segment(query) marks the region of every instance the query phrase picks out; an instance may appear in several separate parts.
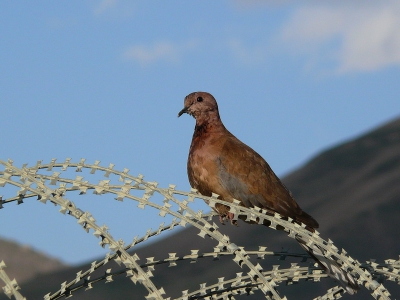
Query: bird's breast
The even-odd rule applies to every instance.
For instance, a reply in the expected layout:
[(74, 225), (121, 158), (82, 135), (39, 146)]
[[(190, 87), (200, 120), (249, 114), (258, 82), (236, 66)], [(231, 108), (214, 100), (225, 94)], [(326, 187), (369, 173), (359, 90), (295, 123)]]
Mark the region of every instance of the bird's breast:
[(205, 137), (207, 138), (198, 139), (194, 138), (191, 145), (188, 158), (187, 168), (189, 181), (192, 187), (197, 189), (203, 195), (211, 196), (212, 192), (216, 192), (214, 187), (218, 182), (214, 175), (218, 174), (217, 165), (218, 157), (220, 153), (220, 147), (217, 139), (213, 139), (212, 137)]

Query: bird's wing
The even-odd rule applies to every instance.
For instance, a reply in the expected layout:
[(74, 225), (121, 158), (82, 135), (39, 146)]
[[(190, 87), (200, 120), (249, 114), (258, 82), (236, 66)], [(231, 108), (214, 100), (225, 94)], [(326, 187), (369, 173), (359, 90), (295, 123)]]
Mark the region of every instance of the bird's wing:
[(230, 135), (225, 141), (218, 159), (219, 181), (223, 188), (234, 198), (242, 202), (244, 206), (249, 207), (258, 206), (258, 207), (270, 209), (279, 213), (284, 216), (294, 217), (303, 213), (302, 211), (289, 192), (272, 170), (265, 160), (259, 154), (232, 135)]

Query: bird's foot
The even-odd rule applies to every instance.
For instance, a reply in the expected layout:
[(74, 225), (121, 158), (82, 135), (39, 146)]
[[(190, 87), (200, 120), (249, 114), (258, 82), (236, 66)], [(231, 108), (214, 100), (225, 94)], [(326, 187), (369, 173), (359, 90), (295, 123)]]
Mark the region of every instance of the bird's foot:
[(238, 224), (237, 220), (234, 220), (234, 214), (229, 212), (228, 211), (227, 218), (228, 219), (230, 220), (232, 225), (238, 226)]
[(225, 215), (221, 215), (220, 214), (219, 219), (222, 225), (225, 225), (225, 220), (230, 220), (230, 223), (233, 225), (238, 226), (238, 224), (237, 220), (234, 220), (234, 214), (229, 212)]

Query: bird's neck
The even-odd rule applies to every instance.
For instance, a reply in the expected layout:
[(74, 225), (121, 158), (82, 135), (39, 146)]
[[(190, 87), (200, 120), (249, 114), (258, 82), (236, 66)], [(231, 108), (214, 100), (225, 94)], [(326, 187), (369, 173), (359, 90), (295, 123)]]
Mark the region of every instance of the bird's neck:
[(225, 131), (227, 131), (221, 121), (218, 126), (214, 123), (205, 123), (201, 125), (196, 124), (193, 135), (190, 148), (190, 153), (201, 149), (214, 139), (218, 139), (219, 136), (223, 135)]
[(200, 115), (196, 116), (196, 124), (195, 129), (194, 136), (202, 135), (207, 133), (218, 132), (226, 130), (222, 122), (218, 113), (217, 111), (217, 113)]
[(196, 127), (205, 127), (210, 128), (214, 127), (217, 128), (221, 126), (222, 125), (223, 126), (218, 110), (213, 110), (211, 111), (204, 111), (196, 112), (195, 111), (194, 116), (196, 120)]

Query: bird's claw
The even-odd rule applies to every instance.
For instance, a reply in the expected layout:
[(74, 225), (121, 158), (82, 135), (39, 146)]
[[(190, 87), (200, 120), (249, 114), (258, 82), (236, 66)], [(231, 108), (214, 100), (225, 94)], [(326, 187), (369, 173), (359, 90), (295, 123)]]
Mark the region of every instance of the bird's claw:
[(234, 220), (234, 214), (229, 212), (225, 215), (221, 215), (220, 214), (219, 219), (222, 225), (225, 225), (225, 220), (230, 220), (230, 223), (233, 225), (238, 226), (238, 224), (237, 220)]

